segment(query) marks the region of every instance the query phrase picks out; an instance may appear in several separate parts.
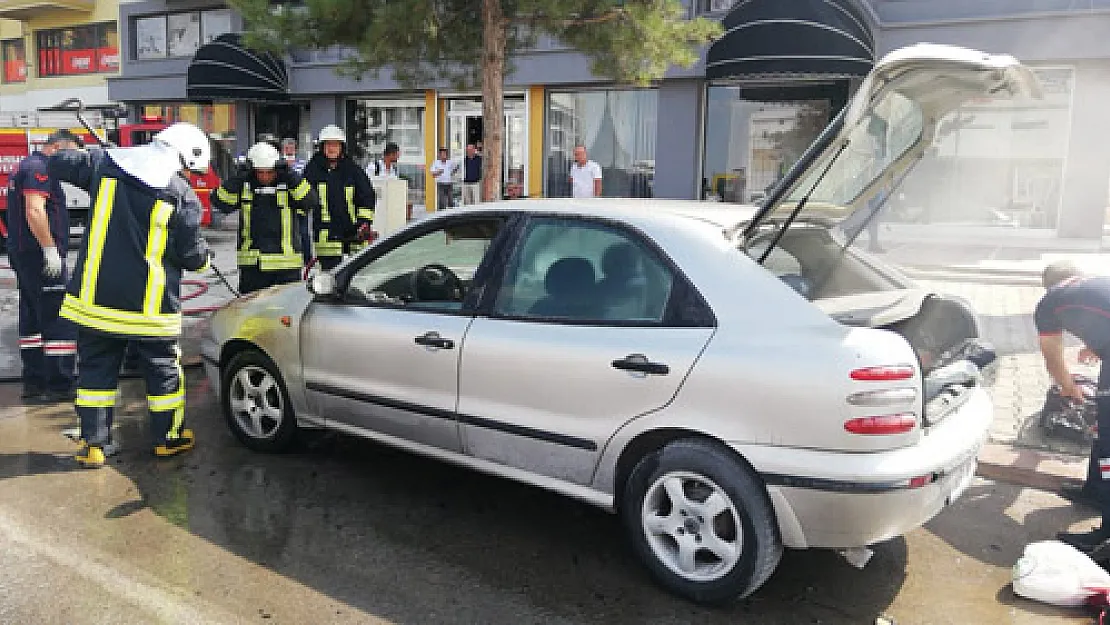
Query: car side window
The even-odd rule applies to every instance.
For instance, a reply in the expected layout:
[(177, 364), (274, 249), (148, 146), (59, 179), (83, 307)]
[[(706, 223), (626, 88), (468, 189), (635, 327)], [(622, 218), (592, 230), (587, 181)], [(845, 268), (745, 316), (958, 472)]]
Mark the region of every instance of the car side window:
[(530, 223), (510, 264), (494, 304), (494, 313), (500, 316), (605, 323), (662, 323), (674, 283), (673, 274), (657, 253), (632, 233), (597, 222), (562, 218), (540, 218)]
[(482, 219), (448, 225), (416, 237), (371, 260), (352, 274), (345, 295), (345, 302), (357, 304), (381, 304), (416, 309), (450, 312), (460, 310), (473, 283), (476, 272), (503, 223), (501, 219)]

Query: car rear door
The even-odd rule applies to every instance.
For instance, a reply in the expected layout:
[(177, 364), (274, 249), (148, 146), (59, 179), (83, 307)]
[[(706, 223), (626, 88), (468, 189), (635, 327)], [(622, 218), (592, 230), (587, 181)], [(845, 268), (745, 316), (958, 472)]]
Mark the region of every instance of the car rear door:
[[(459, 356), (483, 279), (483, 263), (504, 229), (507, 218), (504, 214), (492, 217), (474, 216), (434, 220), (421, 228), (384, 243), (341, 273), (341, 295), (333, 301), (313, 302), (302, 324), (303, 365), (307, 391), (330, 427), (357, 432), (369, 431), (453, 451), (461, 450), (456, 414)], [(463, 282), (462, 290), (452, 284), (451, 274)]]
[(632, 229), (582, 218), (537, 216), (529, 219), (502, 276), (489, 287), (490, 294), (466, 335), (460, 374), (459, 416), (466, 451), (474, 457), (581, 484), (589, 483), (603, 446), (623, 423), (668, 405), (715, 330), (712, 314), (687, 279), (653, 243)]

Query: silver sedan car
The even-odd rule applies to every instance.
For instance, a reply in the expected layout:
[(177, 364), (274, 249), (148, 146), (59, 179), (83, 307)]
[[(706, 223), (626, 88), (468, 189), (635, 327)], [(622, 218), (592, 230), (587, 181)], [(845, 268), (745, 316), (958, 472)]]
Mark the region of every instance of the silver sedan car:
[(942, 119), (968, 98), (1037, 92), (1031, 73), (1012, 58), (925, 44), (896, 52), (881, 61), (859, 92), (760, 208), (678, 201), (548, 199), (495, 203), (435, 214), (375, 243), (331, 273), (319, 273), (307, 284), (273, 288), (233, 301), (213, 316), (203, 346), (206, 368), (235, 437), (254, 450), (279, 452), (303, 429), (325, 427), (569, 495), (620, 514), (634, 549), (663, 587), (698, 602), (720, 602), (747, 596), (769, 579), (785, 549), (826, 548), (866, 557), (868, 546), (918, 528), (954, 500), (971, 479), (992, 412), (983, 376), (993, 354), (979, 339), (976, 317), (963, 302), (920, 290), (899, 272), (850, 245), (877, 209), (876, 197), (902, 179), (932, 143)]

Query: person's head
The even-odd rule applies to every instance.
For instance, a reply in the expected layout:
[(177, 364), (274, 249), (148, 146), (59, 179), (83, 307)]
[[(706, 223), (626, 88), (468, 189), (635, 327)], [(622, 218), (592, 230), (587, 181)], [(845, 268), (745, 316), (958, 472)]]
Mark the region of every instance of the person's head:
[(585, 146), (581, 145), (576, 145), (573, 152), (574, 159), (580, 166), (584, 165), (587, 161), (587, 152)]
[(383, 160), (388, 163), (394, 163), (399, 159), (400, 153), (400, 148), (395, 142), (388, 142), (385, 146), (383, 153)]
[(256, 180), (263, 185), (273, 185), (277, 178), (277, 165), (282, 156), (269, 142), (258, 142), (247, 151), (247, 159), (250, 164)]
[(295, 139), (291, 138), (284, 138), (281, 143), (281, 152), (284, 157), (288, 159), (296, 158), (297, 143)]
[(195, 125), (187, 122), (178, 122), (173, 124), (154, 135), (154, 142), (167, 146), (178, 154), (183, 169), (201, 173), (207, 172), (211, 158), (211, 146), (207, 135)]
[(77, 148), (79, 144), (79, 138), (73, 133), (66, 129), (61, 129), (49, 135), (41, 150), (44, 155), (49, 156), (60, 150), (73, 149)]
[(1065, 260), (1054, 262), (1046, 266), (1042, 274), (1042, 284), (1045, 289), (1050, 289), (1071, 278), (1081, 277), (1083, 274), (1082, 270), (1072, 261)]
[(336, 161), (341, 158), (345, 148), (346, 138), (344, 131), (336, 125), (329, 125), (320, 130), (318, 140), (321, 146), (320, 148), (326, 158), (330, 161)]
[(448, 149), (444, 147), (440, 147), (438, 151), (438, 159), (442, 161), (446, 161), (448, 157)]
[(475, 157), (477, 150), (476, 144), (468, 144), (466, 147), (466, 153), (468, 157)]

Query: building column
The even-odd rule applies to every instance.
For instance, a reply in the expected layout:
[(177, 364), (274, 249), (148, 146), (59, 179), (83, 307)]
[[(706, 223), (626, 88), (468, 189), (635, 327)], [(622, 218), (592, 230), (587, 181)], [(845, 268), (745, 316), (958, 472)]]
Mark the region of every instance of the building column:
[(669, 80), (661, 83), (658, 89), (657, 132), (655, 153), (654, 198), (696, 199), (699, 195), (700, 182), (701, 128), (703, 82), (699, 80)]
[(334, 96), (312, 98), (309, 102), (309, 127), (313, 140), (318, 136), (320, 129), (327, 125), (332, 124), (343, 126), (344, 121), (340, 112), (341, 98)]
[(253, 105), (246, 102), (239, 102), (235, 104), (235, 123), (236, 135), (235, 146), (236, 154), (245, 154), (254, 141), (253, 114)]
[(1080, 65), (1076, 67), (1072, 98), (1070, 137), (1064, 172), (1058, 234), (1062, 238), (1101, 239), (1108, 205), (1110, 200), (1110, 121), (1103, 108), (1110, 97), (1110, 64), (1101, 63), (1097, 65)]
[(435, 179), (430, 174), (430, 165), (437, 157), (437, 146), (440, 129), (440, 105), (435, 90), (425, 90), (424, 127), (425, 165), (425, 211), (429, 213), (438, 210)]
[(544, 86), (529, 86), (527, 94), (527, 114), (528, 176), (525, 195), (532, 198), (544, 197), (544, 167), (546, 159), (545, 130), (546, 95)]

